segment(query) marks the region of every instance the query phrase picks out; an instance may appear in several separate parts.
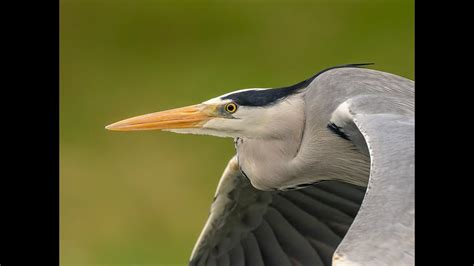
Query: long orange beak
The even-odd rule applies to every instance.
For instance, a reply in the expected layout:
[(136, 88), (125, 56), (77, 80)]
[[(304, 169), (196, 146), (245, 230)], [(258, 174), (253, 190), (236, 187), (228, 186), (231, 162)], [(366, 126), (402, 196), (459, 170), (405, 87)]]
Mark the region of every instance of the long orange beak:
[(120, 131), (154, 130), (169, 129), (192, 128), (197, 128), (202, 126), (206, 122), (212, 118), (215, 117), (212, 106), (202, 105), (204, 104), (199, 104), (190, 106), (168, 110), (134, 117), (117, 122), (107, 126), (105, 128), (109, 130)]

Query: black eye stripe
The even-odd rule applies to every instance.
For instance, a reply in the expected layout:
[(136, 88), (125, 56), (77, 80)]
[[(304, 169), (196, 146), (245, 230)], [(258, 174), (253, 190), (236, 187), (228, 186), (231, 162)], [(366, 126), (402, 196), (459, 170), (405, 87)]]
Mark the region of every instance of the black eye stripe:
[(306, 88), (313, 80), (321, 74), (327, 71), (338, 68), (362, 67), (367, 65), (371, 65), (371, 63), (365, 63), (361, 64), (350, 64), (337, 66), (326, 69), (319, 72), (308, 79), (291, 86), (272, 89), (256, 90), (248, 90), (240, 92), (233, 93), (221, 98), (223, 100), (229, 99), (241, 106), (266, 106), (274, 104), (288, 96), (297, 93), (302, 89)]

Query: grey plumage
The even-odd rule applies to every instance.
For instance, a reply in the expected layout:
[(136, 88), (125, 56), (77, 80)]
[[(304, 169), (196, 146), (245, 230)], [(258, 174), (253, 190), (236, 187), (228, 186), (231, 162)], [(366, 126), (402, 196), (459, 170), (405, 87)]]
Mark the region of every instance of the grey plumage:
[[(305, 183), (326, 180), (340, 180), (359, 185), (366, 185), (369, 175), (370, 161), (366, 143), (363, 136), (352, 121), (339, 116), (344, 115), (345, 110), (336, 111), (344, 102), (365, 105), (374, 102), (376, 110), (381, 111), (385, 108), (392, 108), (386, 112), (391, 112), (395, 109), (408, 115), (413, 108), (413, 82), (397, 76), (373, 70), (353, 68), (341, 68), (328, 71), (320, 75), (305, 89), (300, 93), (288, 97), (285, 101), (292, 105), (293, 111), (289, 112), (287, 107), (281, 117), (273, 128), (277, 132), (285, 132), (271, 138), (245, 139), (238, 147), (239, 162), (242, 169), (250, 178), (253, 185), (257, 188), (267, 190), (278, 189), (300, 183)], [(352, 141), (347, 141), (333, 134), (327, 127), (328, 123), (333, 123), (344, 130)], [(382, 98), (393, 103), (387, 106), (380, 105), (376, 100)]]
[[(298, 94), (289, 96), (284, 100), (301, 112), (285, 113), (275, 130), (286, 127), (285, 135), (267, 139), (255, 139), (243, 138), (237, 145), (238, 163), (235, 158), (230, 162), (243, 171), (254, 186), (229, 185), (258, 194), (270, 193), (272, 200), (269, 207), (261, 206), (250, 214), (246, 213), (249, 205), (239, 204), (227, 215), (217, 214), (209, 219), (221, 219), (219, 230), (208, 223), (196, 245), (190, 264), (199, 260), (208, 247), (219, 241), (222, 230), (239, 230), (243, 240), (256, 229), (260, 247), (261, 257), (266, 265), (285, 265), (284, 256), (303, 265), (328, 264), (337, 246), (341, 243), (334, 258), (334, 263), (358, 263), (365, 265), (413, 264), (413, 147), (414, 83), (404, 78), (387, 73), (366, 69), (342, 68), (328, 71), (316, 78), (308, 87)], [(247, 227), (235, 224), (241, 215), (264, 215), (258, 226)], [(307, 188), (294, 191), (282, 191), (302, 183), (325, 181), (334, 181), (317, 183)], [(331, 122), (346, 134), (349, 140), (339, 137), (326, 127)], [(237, 170), (232, 177), (223, 177), (224, 181), (246, 183), (245, 179)], [(358, 189), (356, 185), (365, 187), (368, 182), (369, 188), (361, 212), (359, 207), (364, 197), (364, 189)], [(279, 243), (274, 241), (275, 237), (268, 235), (272, 226), (278, 228), (274, 234), (281, 234)], [(217, 192), (217, 201), (224, 201), (226, 196)], [(271, 258), (265, 257), (267, 248), (273, 250)], [(280, 225), (276, 224), (282, 217), (287, 217)], [(276, 190), (281, 192), (264, 192), (260, 190)], [(214, 211), (226, 212), (226, 207)], [(358, 213), (355, 223), (349, 228)], [(266, 221), (270, 215), (272, 223)], [(274, 264), (276, 259), (281, 264)]]

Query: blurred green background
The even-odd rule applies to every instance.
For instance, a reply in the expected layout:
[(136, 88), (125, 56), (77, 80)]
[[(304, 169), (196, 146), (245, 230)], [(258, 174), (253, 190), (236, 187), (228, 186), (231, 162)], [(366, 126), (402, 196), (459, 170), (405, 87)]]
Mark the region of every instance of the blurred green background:
[(324, 68), (345, 63), (376, 62), (372, 68), (414, 79), (414, 2), (410, 1), (178, 1), (124, 0), (60, 0), (60, 235), (61, 265), (122, 264), (184, 265), (205, 222), (218, 180), (228, 160), (234, 153), (232, 140), (207, 136), (181, 135), (165, 132), (111, 132), (104, 129), (105, 125), (136, 115), (197, 103), (233, 90), (252, 87), (276, 87), (297, 83)]

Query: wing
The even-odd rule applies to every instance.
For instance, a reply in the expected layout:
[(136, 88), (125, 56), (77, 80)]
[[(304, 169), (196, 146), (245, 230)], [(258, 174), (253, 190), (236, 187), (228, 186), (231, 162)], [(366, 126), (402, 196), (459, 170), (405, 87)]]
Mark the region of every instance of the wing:
[(335, 181), (322, 182), (297, 190), (272, 192), (256, 190), (245, 176), (240, 171), (236, 157), (233, 157), (229, 162), (219, 183), (208, 220), (193, 250), (190, 261), (190, 265), (331, 265), (331, 259), (336, 248), (342, 240), (358, 211), (365, 192), (365, 188)]
[(354, 97), (342, 103), (334, 112), (331, 118), (331, 122), (337, 125), (362, 151), (366, 150), (369, 154), (371, 161), (370, 174), (367, 191), (362, 205), (352, 225), (334, 255), (334, 263), (338, 262), (338, 265), (414, 265), (414, 126), (413, 97), (371, 95)]

